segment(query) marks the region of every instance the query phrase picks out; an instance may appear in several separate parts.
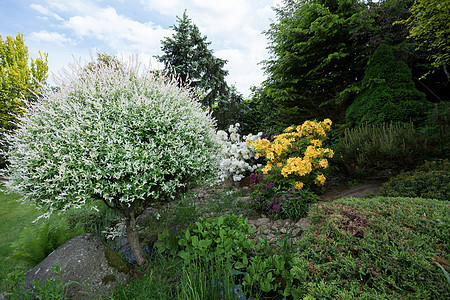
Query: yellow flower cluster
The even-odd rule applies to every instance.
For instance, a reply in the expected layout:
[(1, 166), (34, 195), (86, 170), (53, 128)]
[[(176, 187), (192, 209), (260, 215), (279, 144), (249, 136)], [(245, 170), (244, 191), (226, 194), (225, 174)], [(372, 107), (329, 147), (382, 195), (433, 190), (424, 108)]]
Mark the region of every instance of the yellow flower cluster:
[(320, 183), (320, 185), (324, 185), (326, 179), (324, 175), (322, 174), (321, 174), (317, 176), (315, 180), (315, 183), (319, 185)]
[[(302, 125), (289, 127), (285, 129), (283, 133), (274, 137), (274, 141), (272, 143), (266, 139), (251, 141), (247, 141), (247, 145), (253, 147), (257, 153), (257, 158), (261, 155), (265, 156), (267, 163), (262, 170), (265, 174), (271, 170), (275, 166), (280, 169), (281, 174), (285, 177), (291, 176), (302, 177), (312, 172), (314, 168), (322, 168), (324, 169), (328, 167), (328, 161), (325, 157), (331, 158), (334, 154), (332, 149), (322, 148), (322, 142), (326, 137), (326, 133), (331, 127), (332, 122), (329, 118), (321, 122), (311, 121), (305, 121)], [(323, 185), (326, 178), (321, 174), (316, 177), (315, 183)], [(303, 182), (296, 181), (295, 188), (300, 190), (303, 186)]]

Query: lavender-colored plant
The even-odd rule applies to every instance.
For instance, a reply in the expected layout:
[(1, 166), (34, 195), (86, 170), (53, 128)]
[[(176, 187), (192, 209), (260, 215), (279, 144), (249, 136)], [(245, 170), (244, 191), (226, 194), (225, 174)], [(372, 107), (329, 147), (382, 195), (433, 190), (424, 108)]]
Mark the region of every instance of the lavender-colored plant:
[(99, 62), (87, 68), (79, 63), (72, 65), (72, 73), (68, 73), (59, 79), (57, 92), (49, 91), (44, 94), (41, 102), (31, 107), (21, 120), (20, 127), (15, 133), (7, 138), (11, 145), (7, 153), (10, 165), (2, 174), (9, 179), (8, 185), (11, 190), (23, 194), (23, 201), (34, 201), (38, 207), (46, 209), (45, 217), (56, 211), (63, 211), (73, 207), (78, 208), (97, 199), (101, 200), (109, 207), (118, 211), (125, 220), (127, 236), (138, 266), (146, 263), (139, 241), (136, 219), (153, 201), (172, 198), (194, 178), (198, 180), (215, 173), (220, 150), (210, 112), (203, 109), (191, 90), (183, 86), (174, 78), (156, 73), (148, 69), (142, 70), (136, 58), (124, 63), (112, 62), (106, 64)]

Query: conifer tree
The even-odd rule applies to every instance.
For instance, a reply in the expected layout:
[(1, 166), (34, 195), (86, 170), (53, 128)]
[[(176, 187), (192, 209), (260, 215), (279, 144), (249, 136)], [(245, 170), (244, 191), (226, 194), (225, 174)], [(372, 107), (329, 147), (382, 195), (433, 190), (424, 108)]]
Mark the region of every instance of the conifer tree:
[(175, 32), (173, 35), (162, 40), (162, 50), (164, 54), (156, 57), (159, 61), (165, 64), (167, 70), (172, 70), (176, 72), (183, 82), (187, 83), (192, 87), (202, 89), (205, 94), (202, 98), (202, 104), (211, 108), (219, 97), (228, 97), (229, 89), (225, 81), (225, 77), (229, 72), (223, 69), (227, 61), (214, 56), (212, 50), (207, 48), (212, 42), (208, 42), (206, 36), (202, 36), (198, 28), (188, 16), (186, 10), (181, 18), (177, 17), (178, 24), (172, 27)]
[(415, 125), (420, 125), (425, 119), (427, 111), (431, 105), (426, 100), (425, 94), (420, 92), (415, 88), (410, 69), (404, 61), (396, 60), (391, 46), (387, 45), (381, 45), (372, 56), (365, 71), (365, 75), (363, 81), (363, 85), (367, 87), (356, 97), (354, 101), (348, 108), (346, 112), (347, 123), (358, 126), (365, 123), (374, 124), (380, 124), (384, 122), (408, 122), (412, 121)]

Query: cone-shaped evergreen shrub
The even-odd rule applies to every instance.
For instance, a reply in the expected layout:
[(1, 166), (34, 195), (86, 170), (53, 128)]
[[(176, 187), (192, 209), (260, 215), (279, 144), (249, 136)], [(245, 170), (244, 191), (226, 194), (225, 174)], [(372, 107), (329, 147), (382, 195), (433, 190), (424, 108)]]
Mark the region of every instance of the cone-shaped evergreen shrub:
[(57, 92), (46, 92), (42, 102), (30, 109), (14, 136), (9, 136), (8, 140), (12, 145), (7, 153), (10, 165), (4, 173), (9, 179), (8, 185), (15, 191), (23, 195), (23, 199), (32, 201), (51, 212), (81, 206), (95, 199), (100, 199), (109, 207), (116, 210), (125, 218), (128, 238), (138, 264), (145, 264), (145, 258), (136, 256), (142, 254), (139, 245), (135, 219), (148, 205), (157, 200), (171, 198), (192, 179), (200, 179), (215, 170), (218, 150), (213, 120), (209, 112), (202, 109), (200, 103), (187, 88), (181, 87), (178, 81), (148, 70), (140, 70), (138, 61), (120, 65), (114, 63), (106, 64), (99, 62), (90, 68), (74, 66), (73, 74), (62, 79)]
[(409, 123), (411, 120), (415, 125), (419, 125), (423, 123), (426, 117), (426, 112), (430, 107), (430, 103), (426, 101), (426, 96), (415, 88), (412, 78), (411, 70), (405, 62), (395, 59), (393, 52), (392, 47), (387, 45), (381, 45), (374, 53), (365, 71), (363, 83), (366, 87), (355, 99), (353, 103), (349, 106), (346, 112), (347, 123), (354, 126), (358, 126), (365, 123), (372, 124), (377, 124), (393, 122), (402, 122)]

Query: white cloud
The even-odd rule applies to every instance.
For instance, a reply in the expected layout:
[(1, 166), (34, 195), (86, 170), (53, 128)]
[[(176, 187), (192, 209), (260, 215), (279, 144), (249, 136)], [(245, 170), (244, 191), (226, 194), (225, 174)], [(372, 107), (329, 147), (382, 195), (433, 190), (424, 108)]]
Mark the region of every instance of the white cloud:
[(55, 32), (49, 32), (45, 30), (43, 30), (39, 32), (34, 32), (29, 35), (30, 39), (34, 41), (50, 43), (61, 45), (69, 43), (72, 43), (72, 39), (68, 38), (64, 36), (66, 35)]
[(46, 16), (49, 16), (54, 18), (59, 21), (63, 21), (64, 19), (57, 14), (52, 12), (48, 9), (42, 6), (43, 5), (36, 4), (32, 4), (29, 6), (33, 9)]
[(144, 52), (156, 54), (160, 48), (159, 42), (163, 37), (171, 34), (171, 31), (163, 28), (150, 22), (148, 23), (141, 23), (119, 15), (114, 8), (109, 7), (104, 9), (98, 9), (94, 15), (79, 16), (74, 16), (64, 23), (64, 27), (73, 31), (75, 35), (81, 38), (85, 38), (89, 37), (102, 41), (111, 47), (115, 51), (130, 51)]

